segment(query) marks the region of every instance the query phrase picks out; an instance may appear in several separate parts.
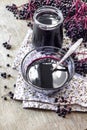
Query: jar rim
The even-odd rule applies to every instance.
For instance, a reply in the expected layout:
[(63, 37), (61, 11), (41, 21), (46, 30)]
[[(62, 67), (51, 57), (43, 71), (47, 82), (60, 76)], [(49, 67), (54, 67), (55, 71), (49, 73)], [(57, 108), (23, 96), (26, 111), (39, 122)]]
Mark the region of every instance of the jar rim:
[[(33, 18), (35, 23), (41, 28), (47, 30), (51, 30), (60, 25), (63, 23), (63, 15), (61, 11), (61, 10), (58, 9), (58, 8), (51, 6), (45, 6), (38, 8), (35, 12)], [(48, 25), (47, 23), (47, 25), (42, 23), (37, 20), (37, 18), (41, 13), (45, 13), (43, 12), (51, 12), (56, 14), (60, 19), (58, 22), (59, 23)]]

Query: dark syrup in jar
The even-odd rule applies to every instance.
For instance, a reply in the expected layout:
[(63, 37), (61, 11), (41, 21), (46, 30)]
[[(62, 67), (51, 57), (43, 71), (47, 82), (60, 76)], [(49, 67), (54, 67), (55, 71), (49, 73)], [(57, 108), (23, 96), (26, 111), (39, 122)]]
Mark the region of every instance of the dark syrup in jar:
[[(63, 39), (63, 24), (61, 24), (63, 23), (59, 24), (60, 18), (56, 13), (51, 13), (47, 12), (49, 13), (43, 13), (37, 16), (36, 18), (39, 23), (39, 24), (40, 25), (34, 24), (33, 29), (33, 38), (32, 43), (33, 43), (35, 47), (46, 46), (52, 46), (60, 48), (62, 47)], [(43, 25), (45, 27), (42, 27), (42, 23)]]
[(27, 75), (26, 73), (27, 77), (27, 81), (30, 82), (31, 82), (31, 84), (36, 86), (40, 88), (44, 88), (48, 89), (47, 88), (49, 89), (58, 88), (62, 86), (67, 82), (68, 76), (68, 69), (67, 71), (66, 67), (62, 66), (60, 66), (57, 68), (59, 69), (53, 72), (52, 69), (56, 64), (57, 62), (57, 60), (49, 58), (44, 57), (43, 59), (40, 59), (32, 63), (31, 64), (27, 69)]

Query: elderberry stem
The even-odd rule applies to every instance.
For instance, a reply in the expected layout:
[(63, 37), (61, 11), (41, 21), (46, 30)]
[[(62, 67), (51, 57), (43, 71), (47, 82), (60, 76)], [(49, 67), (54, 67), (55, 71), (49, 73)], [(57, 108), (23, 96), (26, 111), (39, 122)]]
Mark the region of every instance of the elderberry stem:
[(49, 4), (50, 0), (46, 0), (46, 4)]

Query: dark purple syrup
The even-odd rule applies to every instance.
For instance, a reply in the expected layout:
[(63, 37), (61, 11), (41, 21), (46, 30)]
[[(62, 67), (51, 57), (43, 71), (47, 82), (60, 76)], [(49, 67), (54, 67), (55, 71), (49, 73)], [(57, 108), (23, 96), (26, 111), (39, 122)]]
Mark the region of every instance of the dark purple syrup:
[(31, 82), (31, 84), (36, 86), (40, 88), (46, 88), (50, 89), (54, 88), (58, 88), (64, 85), (65, 82), (66, 84), (68, 77), (68, 71), (64, 66), (60, 66), (57, 68), (59, 69), (53, 72), (53, 68), (54, 68), (57, 62), (57, 60), (49, 58), (45, 58), (40, 60), (39, 60), (32, 63), (27, 69), (27, 75), (26, 73), (27, 77), (27, 81), (30, 82)]
[[(46, 46), (52, 46), (60, 48), (62, 47), (63, 39), (63, 27), (62, 23), (58, 25), (59, 21), (60, 21), (60, 17), (58, 17), (58, 15), (54, 13), (50, 14), (51, 13), (43, 13), (39, 15), (38, 14), (37, 18), (36, 18), (39, 23), (39, 25), (38, 25), (34, 23), (33, 30), (33, 38), (32, 42), (35, 47)], [(42, 26), (43, 23), (44, 29)], [(49, 25), (49, 29), (47, 29), (48, 27)]]

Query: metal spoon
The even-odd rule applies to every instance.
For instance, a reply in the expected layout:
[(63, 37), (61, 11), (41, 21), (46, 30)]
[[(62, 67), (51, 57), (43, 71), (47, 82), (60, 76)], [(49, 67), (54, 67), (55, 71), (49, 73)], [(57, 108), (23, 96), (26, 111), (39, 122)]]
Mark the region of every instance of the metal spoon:
[(83, 38), (80, 38), (78, 41), (73, 44), (64, 56), (56, 65), (54, 69), (53, 67), (53, 70), (57, 69), (57, 68), (63, 61), (64, 63), (64, 59), (65, 60), (77, 49), (82, 42), (83, 40)]

